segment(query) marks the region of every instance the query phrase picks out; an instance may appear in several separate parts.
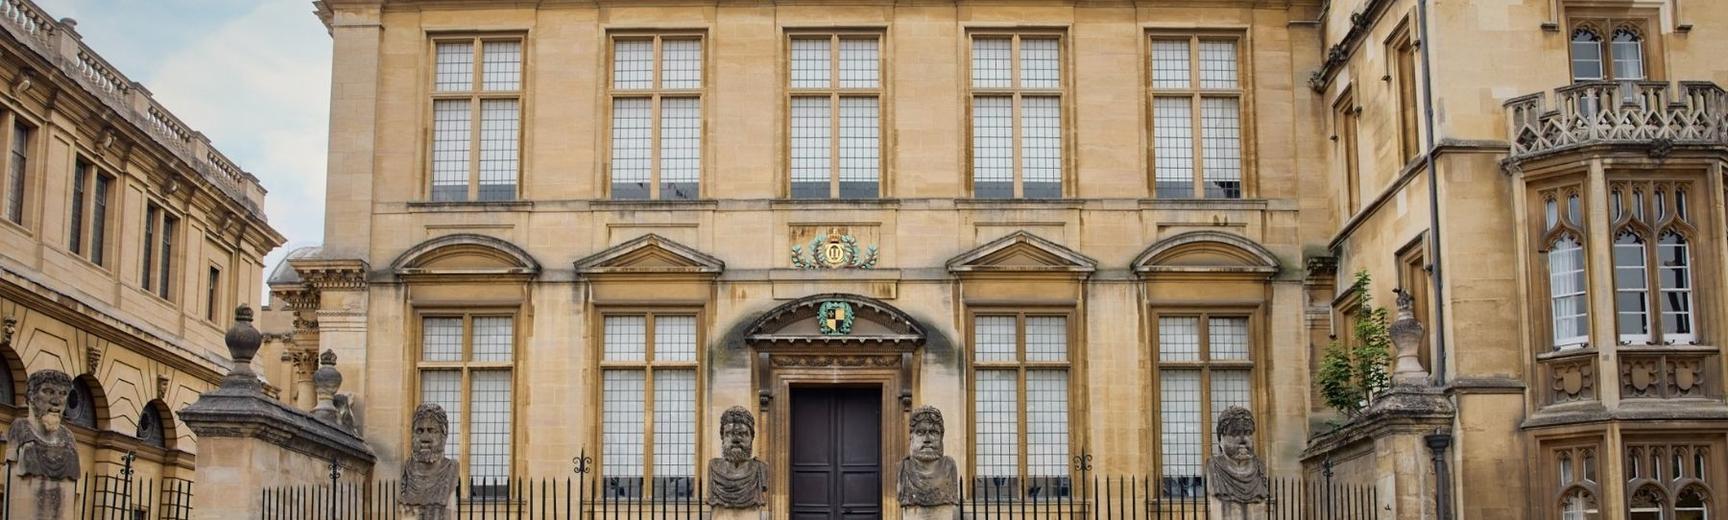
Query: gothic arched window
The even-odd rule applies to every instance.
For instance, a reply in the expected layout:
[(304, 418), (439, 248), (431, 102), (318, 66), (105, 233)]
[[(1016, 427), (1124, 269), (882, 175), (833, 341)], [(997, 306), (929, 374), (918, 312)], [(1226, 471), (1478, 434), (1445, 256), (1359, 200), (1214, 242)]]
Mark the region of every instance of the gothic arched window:
[(1604, 79), (1602, 37), (1592, 28), (1579, 28), (1574, 31), (1571, 40), (1571, 65), (1572, 77), (1574, 81), (1591, 81)]
[(1612, 71), (1614, 80), (1644, 80), (1646, 76), (1643, 60), (1643, 42), (1641, 37), (1634, 29), (1627, 27), (1622, 27), (1615, 30), (1612, 36), (1610, 44), (1610, 54), (1613, 65)]

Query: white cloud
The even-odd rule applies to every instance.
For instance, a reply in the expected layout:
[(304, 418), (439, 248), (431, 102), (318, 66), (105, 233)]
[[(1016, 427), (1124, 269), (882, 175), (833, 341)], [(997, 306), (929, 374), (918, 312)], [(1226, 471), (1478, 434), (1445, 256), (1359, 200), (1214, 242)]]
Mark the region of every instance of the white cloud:
[(160, 60), (147, 85), (157, 99), (192, 127), (206, 134), (217, 148), (260, 179), (268, 191), (266, 205), (270, 223), (288, 238), (289, 244), (267, 257), (266, 273), (292, 247), (317, 243), (322, 240), (330, 80), (330, 39), (304, 0), (263, 0), (252, 11), (229, 20)]

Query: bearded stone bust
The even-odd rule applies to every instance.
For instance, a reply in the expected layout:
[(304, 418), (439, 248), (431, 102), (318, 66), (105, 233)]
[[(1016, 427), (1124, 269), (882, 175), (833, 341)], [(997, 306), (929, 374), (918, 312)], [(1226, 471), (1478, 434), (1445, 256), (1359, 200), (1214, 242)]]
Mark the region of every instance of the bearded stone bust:
[(754, 417), (747, 409), (735, 405), (723, 413), (720, 423), (723, 457), (712, 459), (709, 463), (709, 475), (710, 485), (707, 500), (712, 507), (740, 509), (761, 507), (766, 504), (765, 494), (768, 483), (767, 465), (752, 456), (755, 427)]
[(448, 415), (439, 405), (427, 403), (418, 405), (413, 415), (411, 438), (412, 442), (409, 460), (405, 461), (401, 483), (400, 503), (404, 509), (424, 520), (445, 520), (451, 517), (448, 505), (458, 482), (458, 465), (456, 461), (445, 456), (448, 428)]
[(54, 481), (76, 481), (80, 474), (80, 466), (74, 438), (69, 428), (63, 424), (68, 397), (74, 387), (71, 377), (64, 372), (49, 369), (29, 374), (27, 381), (27, 402), (29, 414), (22, 420), (13, 421), (5, 438), (8, 446), (7, 459), (19, 468), (17, 475), (21, 477), (34, 477)]
[(1224, 503), (1245, 504), (1264, 502), (1268, 496), (1268, 483), (1263, 462), (1254, 452), (1252, 437), (1255, 431), (1255, 422), (1251, 412), (1244, 408), (1234, 406), (1227, 409), (1220, 415), (1215, 429), (1216, 451), (1208, 462), (1208, 482), (1212, 497)]
[(897, 485), (898, 500), (903, 507), (929, 507), (949, 505), (957, 505), (959, 501), (957, 465), (954, 460), (944, 454), (943, 439), (945, 432), (944, 420), (940, 410), (932, 406), (922, 406), (912, 412), (910, 418), (910, 443), (908, 455), (901, 461)]

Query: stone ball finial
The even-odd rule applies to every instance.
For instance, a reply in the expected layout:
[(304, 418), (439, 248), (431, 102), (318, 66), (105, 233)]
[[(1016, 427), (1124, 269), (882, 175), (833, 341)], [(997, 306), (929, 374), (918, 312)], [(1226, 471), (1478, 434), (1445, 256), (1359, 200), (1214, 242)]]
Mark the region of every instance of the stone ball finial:
[(336, 366), (337, 357), (333, 350), (327, 350), (319, 356), (321, 366), (315, 371), (312, 378), (317, 401), (316, 406), (312, 411), (313, 415), (336, 423), (340, 412), (335, 405), (335, 397), (341, 386), (343, 378)]
[(226, 332), (224, 339), (233, 361), (233, 366), (227, 379), (241, 383), (257, 383), (257, 377), (251, 366), (252, 362), (263, 342), (263, 334), (253, 326), (253, 311), (249, 306), (241, 305), (236, 308), (234, 324)]

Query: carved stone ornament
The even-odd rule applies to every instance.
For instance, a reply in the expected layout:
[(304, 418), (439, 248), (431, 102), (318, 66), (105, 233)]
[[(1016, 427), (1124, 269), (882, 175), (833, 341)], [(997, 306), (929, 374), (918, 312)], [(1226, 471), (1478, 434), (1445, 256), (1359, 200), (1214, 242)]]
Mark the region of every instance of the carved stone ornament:
[(424, 403), (416, 406), (411, 426), (412, 444), (403, 468), (399, 503), (405, 512), (416, 515), (421, 520), (445, 520), (453, 517), (449, 506), (457, 485), (459, 468), (458, 462), (445, 456), (449, 421), (446, 413), (438, 404)]
[(94, 338), (89, 338), (86, 342), (86, 346), (85, 351), (86, 359), (85, 374), (95, 375), (103, 359), (104, 351), (101, 347), (102, 342)]
[(745, 509), (758, 508), (766, 505), (766, 490), (768, 482), (768, 469), (766, 464), (752, 456), (756, 420), (748, 410), (740, 406), (733, 406), (723, 413), (720, 423), (723, 457), (711, 459), (708, 472), (709, 484), (708, 505), (718, 508)]
[(243, 305), (236, 308), (235, 315), (235, 322), (226, 333), (224, 339), (233, 360), (233, 365), (230, 372), (223, 380), (222, 386), (236, 386), (256, 388), (261, 387), (261, 383), (251, 365), (252, 361), (262, 344), (263, 336), (253, 325), (253, 310), (248, 306)]
[(79, 477), (79, 461), (72, 432), (62, 422), (68, 399), (73, 389), (72, 376), (57, 370), (48, 369), (29, 374), (27, 381), (27, 402), (29, 413), (26, 417), (11, 424), (6, 437), (8, 461), (18, 465), (17, 475), (21, 477), (34, 477), (70, 481)]
[(1429, 375), (1420, 362), (1417, 352), (1425, 334), (1425, 330), (1421, 322), (1415, 317), (1412, 309), (1413, 299), (1409, 292), (1400, 289), (1396, 291), (1398, 312), (1395, 319), (1389, 326), (1388, 333), (1397, 350), (1393, 380), (1396, 385), (1427, 385)]
[(959, 504), (959, 479), (955, 460), (943, 453), (944, 420), (940, 410), (932, 406), (923, 406), (914, 410), (910, 415), (909, 455), (901, 461), (897, 484), (898, 502), (904, 507), (932, 507)]
[(1620, 378), (1623, 397), (1657, 397), (1659, 392), (1659, 380), (1661, 376), (1658, 358), (1623, 358), (1621, 362), (1621, 371)]
[(17, 329), (18, 320), (16, 317), (8, 316), (3, 319), (3, 323), (0, 323), (0, 345), (11, 346)]
[(1668, 392), (1670, 397), (1703, 397), (1704, 379), (1704, 366), (1702, 358), (1669, 358), (1667, 363), (1668, 367)]
[(867, 367), (888, 368), (900, 366), (900, 356), (895, 355), (775, 355), (771, 359), (772, 365), (777, 368), (787, 368), (806, 367), (817, 368), (838, 366), (843, 367)]
[(339, 411), (336, 407), (334, 401), (343, 381), (341, 373), (335, 368), (337, 357), (333, 350), (327, 350), (319, 356), (320, 366), (313, 374), (314, 391), (317, 397), (317, 403), (312, 412), (315, 417), (334, 423), (339, 423)]
[(820, 305), (818, 315), (820, 332), (825, 335), (845, 335), (850, 333), (854, 323), (855, 313), (851, 304), (843, 301), (827, 301)]
[(1594, 396), (1594, 367), (1590, 359), (1581, 359), (1573, 362), (1555, 363), (1551, 368), (1552, 380), (1550, 388), (1552, 392), (1553, 402), (1559, 403), (1590, 399)]
[(829, 233), (825, 235), (819, 235), (812, 239), (807, 250), (801, 245), (791, 245), (791, 259), (793, 267), (800, 269), (838, 269), (843, 268), (872, 269), (878, 261), (878, 249), (876, 245), (871, 245), (861, 251), (857, 238), (849, 234)]
[(1242, 407), (1232, 406), (1220, 415), (1215, 429), (1216, 449), (1208, 461), (1208, 484), (1212, 497), (1225, 504), (1254, 504), (1264, 502), (1269, 496), (1268, 482), (1263, 461), (1255, 453), (1252, 440), (1255, 429), (1255, 421), (1250, 411)]

